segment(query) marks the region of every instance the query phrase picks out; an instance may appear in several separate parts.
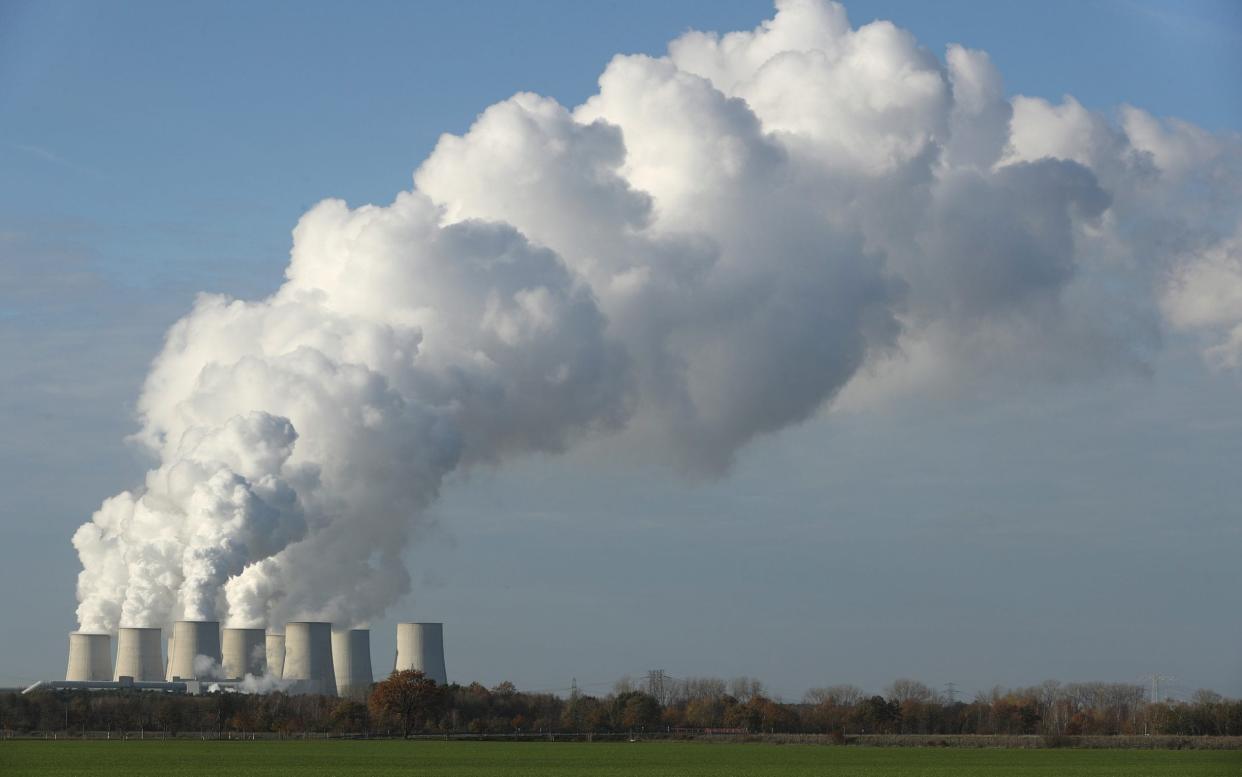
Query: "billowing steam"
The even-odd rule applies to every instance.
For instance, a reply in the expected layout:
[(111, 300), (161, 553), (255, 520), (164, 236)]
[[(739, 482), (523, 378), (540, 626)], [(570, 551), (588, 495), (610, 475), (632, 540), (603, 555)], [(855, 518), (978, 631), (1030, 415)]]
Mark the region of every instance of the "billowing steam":
[(532, 451), (560, 451), (587, 433), (625, 428), (693, 473), (720, 474), (747, 441), (806, 419), (844, 394), (851, 401), (1010, 374), (1024, 381), (1145, 368), (1167, 322), (1204, 335), (1213, 362), (1236, 366), (1242, 356), (1242, 142), (1126, 107), (1114, 121), (1074, 102), (1007, 97), (987, 54), (951, 46), (943, 62), (887, 21), (852, 29), (841, 6), (817, 0), (790, 0), (753, 32), (683, 35), (664, 57), (618, 56), (606, 67), (597, 94), (573, 110), (531, 93), (488, 107), (464, 136), (445, 136), (415, 174), (415, 187), (384, 207), (324, 201), (301, 217), (283, 286), (267, 299), (245, 302), (206, 294), (170, 332), (141, 393), (141, 439), (160, 459), (141, 487), (110, 498), (73, 539), (82, 561), (78, 613), (83, 631), (164, 624), (176, 618), (217, 618), (245, 628), (312, 618), (348, 625), (377, 616), (410, 588), (401, 553), (449, 471)]

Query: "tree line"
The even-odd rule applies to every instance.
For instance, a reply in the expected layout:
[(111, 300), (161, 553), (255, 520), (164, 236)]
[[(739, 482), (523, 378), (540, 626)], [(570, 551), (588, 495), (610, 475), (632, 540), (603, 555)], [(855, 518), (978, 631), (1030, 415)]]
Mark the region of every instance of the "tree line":
[(775, 699), (753, 678), (692, 678), (644, 686), (622, 680), (610, 693), (598, 696), (573, 693), (567, 698), (549, 693), (522, 692), (506, 681), (490, 689), (478, 683), (438, 685), (418, 672), (398, 672), (374, 685), (366, 701), (310, 695), (219, 693), (195, 696), (133, 691), (45, 691), (0, 694), (0, 731), (11, 733), (99, 731), (304, 733), (399, 735), (430, 733), (514, 734), (548, 732), (582, 733), (669, 732), (880, 734), (962, 735), (974, 734), (1242, 736), (1242, 701), (1201, 690), (1185, 701), (1148, 702), (1143, 686), (1129, 684), (1048, 682), (1028, 688), (993, 689), (963, 701), (915, 680), (899, 679), (879, 694), (868, 694), (850, 684), (811, 689), (798, 703)]

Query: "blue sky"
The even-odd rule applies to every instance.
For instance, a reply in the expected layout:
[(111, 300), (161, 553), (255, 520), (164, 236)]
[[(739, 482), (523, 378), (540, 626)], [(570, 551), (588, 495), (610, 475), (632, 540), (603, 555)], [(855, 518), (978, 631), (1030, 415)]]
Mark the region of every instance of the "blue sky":
[[(756, 675), (788, 698), (820, 683), (853, 682), (875, 690), (899, 675), (972, 689), (1052, 678), (1129, 681), (1151, 671), (1175, 675), (1183, 686), (1242, 694), (1242, 624), (1236, 613), (1239, 484), (1232, 472), (1242, 450), (1235, 376), (1208, 371), (1186, 354), (1169, 350), (1153, 377), (1067, 385), (1015, 401), (930, 403), (887, 412), (821, 418), (752, 445), (725, 480), (685, 482), (604, 441), (569, 459), (536, 457), (453, 481), (437, 511), (440, 529), (411, 552), (418, 618), (446, 620), (451, 676), (539, 688), (598, 683), (659, 666), (674, 674)], [(484, 107), (525, 89), (578, 105), (614, 53), (654, 53), (686, 29), (747, 30), (771, 14), (767, 2), (511, 3), (225, 4), (7, 2), (0, 11), (0, 358), (12, 371), (0, 387), (0, 585), (12, 594), (0, 601), (0, 630), (0, 685), (59, 674), (78, 566), (67, 538), (106, 496), (138, 482), (146, 462), (126, 442), (139, 385), (164, 333), (202, 289), (251, 298), (275, 289), (287, 261), (290, 231), (301, 213), (324, 197), (388, 203), (443, 132), (462, 133)], [(854, 25), (889, 17), (940, 57), (950, 41), (989, 51), (1012, 93), (1058, 99), (1067, 92), (1098, 111), (1128, 103), (1216, 130), (1242, 130), (1242, 6), (1229, 2), (943, 3), (857, 2), (847, 5)], [(375, 623), (376, 666), (391, 650), (391, 623)]]

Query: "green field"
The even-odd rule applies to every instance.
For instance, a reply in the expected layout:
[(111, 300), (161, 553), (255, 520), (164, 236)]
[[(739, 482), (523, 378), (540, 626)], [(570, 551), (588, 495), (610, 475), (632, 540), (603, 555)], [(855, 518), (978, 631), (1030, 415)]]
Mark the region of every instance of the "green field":
[(0, 775), (219, 775), (223, 777), (252, 777), (263, 775), (349, 776), (418, 775), (453, 777), (575, 775), (615, 776), (740, 777), (783, 775), (830, 777), (1074, 777), (1239, 777), (1242, 773), (1242, 751), (1043, 750), (868, 748), (803, 745), (668, 743), (510, 743), (369, 741), (307, 742), (138, 742), (10, 741), (0, 742)]

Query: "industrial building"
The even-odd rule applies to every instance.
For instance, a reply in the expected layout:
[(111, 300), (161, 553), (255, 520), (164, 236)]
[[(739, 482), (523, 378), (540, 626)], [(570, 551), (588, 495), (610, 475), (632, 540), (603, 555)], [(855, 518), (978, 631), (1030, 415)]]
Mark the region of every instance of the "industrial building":
[(225, 679), (221, 670), (220, 627), (217, 621), (175, 621), (173, 628), (168, 659), (166, 679), (170, 681), (181, 679)]
[(337, 692), (341, 697), (361, 700), (366, 698), (373, 680), (370, 649), (370, 631), (365, 629), (332, 632), (332, 656), (335, 673)]
[(162, 643), (161, 630), (157, 628), (120, 628), (118, 632), (116, 661), (112, 679), (117, 680), (124, 676), (130, 677), (137, 681), (145, 681), (158, 682), (164, 680), (165, 668), (162, 658)]
[(111, 668), (112, 664), (111, 637), (107, 634), (73, 632), (69, 636), (69, 648), (68, 667), (66, 673), (66, 681), (77, 682), (89, 682), (106, 681), (112, 678)]
[(285, 627), (285, 655), (282, 680), (290, 685), (291, 692), (327, 695), (336, 695), (337, 690), (332, 651), (331, 624), (326, 622), (290, 622)]
[[(173, 625), (164, 657), (162, 629), (151, 627), (121, 627), (116, 634), (117, 650), (115, 663), (112, 654), (112, 634), (71, 632), (65, 680), (41, 681), (25, 689), (127, 689), (181, 693), (198, 693), (216, 690), (249, 690), (255, 687), (247, 678), (264, 678), (262, 686), (294, 693), (310, 693), (364, 699), (374, 681), (370, 649), (370, 631), (364, 628), (335, 631), (328, 622), (289, 622), (281, 634), (253, 628), (221, 628), (217, 621), (177, 621)], [(418, 669), (441, 685), (446, 684), (442, 623), (401, 623), (397, 625), (397, 647), (393, 670)]]
[(264, 676), (267, 672), (266, 632), (261, 628), (224, 628), (222, 634), (222, 676), (229, 678), (243, 678), (247, 675), (256, 676)]
[(397, 627), (397, 650), (394, 671), (413, 670), (421, 671), (438, 684), (443, 685), (447, 683), (443, 645), (443, 623), (400, 623)]

